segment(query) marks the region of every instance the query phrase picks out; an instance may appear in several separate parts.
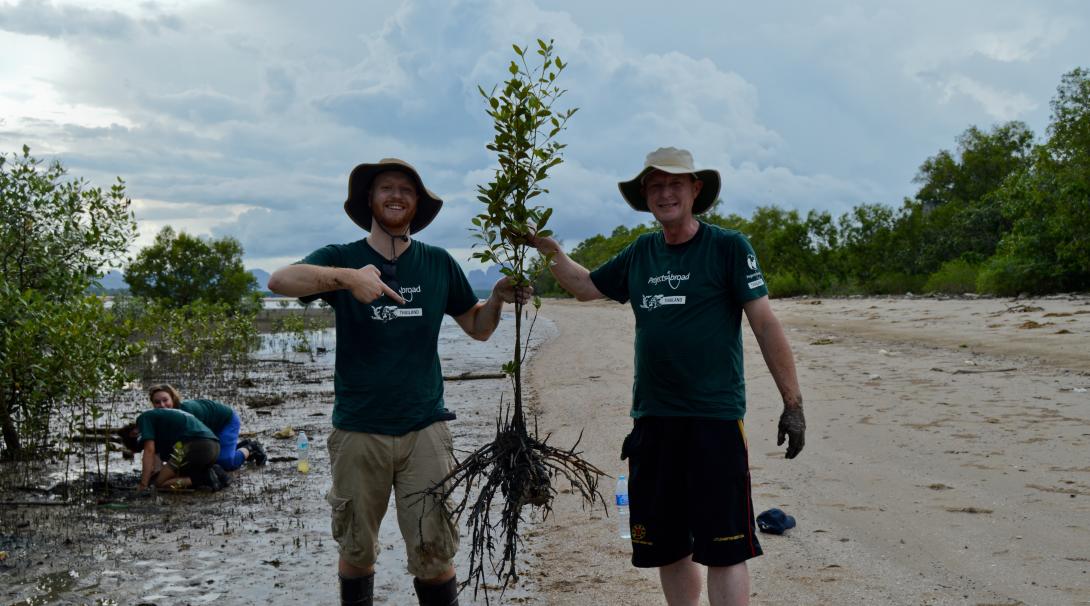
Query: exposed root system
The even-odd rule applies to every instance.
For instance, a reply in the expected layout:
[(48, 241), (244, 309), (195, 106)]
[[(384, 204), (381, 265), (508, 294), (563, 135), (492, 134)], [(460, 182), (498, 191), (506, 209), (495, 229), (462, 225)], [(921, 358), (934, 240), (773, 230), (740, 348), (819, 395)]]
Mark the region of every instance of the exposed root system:
[[(451, 514), (460, 521), (465, 514), (465, 525), (470, 531), (470, 568), (462, 587), (473, 586), (475, 597), (483, 586), (487, 603), (489, 586), (485, 579), (494, 576), (504, 590), (518, 579), (516, 557), (522, 540), (519, 529), (525, 507), (530, 506), (545, 519), (551, 511), (556, 482), (563, 477), (583, 498), (584, 507), (599, 504), (606, 510), (607, 505), (598, 488), (598, 480), (605, 473), (581, 458), (578, 448), (582, 435), (570, 449), (559, 449), (548, 444), (549, 435), (540, 440), (527, 431), (519, 416), (497, 419), (495, 439), (457, 463), (451, 473), (426, 494), (453, 503)], [(502, 552), (496, 548), (502, 543)]]

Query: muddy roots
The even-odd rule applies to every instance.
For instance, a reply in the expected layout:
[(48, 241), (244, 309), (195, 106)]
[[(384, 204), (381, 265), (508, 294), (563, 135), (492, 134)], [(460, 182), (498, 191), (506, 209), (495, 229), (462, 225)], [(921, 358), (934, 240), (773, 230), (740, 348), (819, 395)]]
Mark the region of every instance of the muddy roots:
[(518, 580), (516, 559), (521, 539), (519, 528), (524, 508), (528, 506), (536, 509), (544, 520), (551, 511), (556, 481), (563, 478), (582, 496), (584, 507), (599, 504), (606, 510), (607, 505), (598, 488), (598, 480), (605, 473), (583, 459), (577, 449), (583, 434), (570, 449), (560, 449), (547, 444), (549, 436), (541, 440), (527, 431), (524, 424), (507, 418), (497, 420), (496, 438), (458, 463), (448, 476), (426, 494), (453, 503), (452, 514), (460, 521), (465, 515), (465, 525), (470, 531), (470, 568), (462, 588), (473, 585), (475, 597), (483, 586), (487, 602), (489, 586), (485, 577), (494, 576), (503, 590)]

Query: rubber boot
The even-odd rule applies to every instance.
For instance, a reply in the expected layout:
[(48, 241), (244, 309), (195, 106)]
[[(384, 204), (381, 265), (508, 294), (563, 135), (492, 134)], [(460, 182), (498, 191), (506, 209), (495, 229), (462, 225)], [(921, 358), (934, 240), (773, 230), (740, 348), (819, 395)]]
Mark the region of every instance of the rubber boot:
[(414, 578), (414, 585), (420, 606), (458, 606), (458, 589), (456, 577), (452, 577), (451, 579), (443, 583), (436, 585), (432, 585), (423, 583), (418, 579)]
[(362, 577), (346, 578), (339, 575), (340, 584), (341, 606), (373, 606), (374, 573), (370, 575)]

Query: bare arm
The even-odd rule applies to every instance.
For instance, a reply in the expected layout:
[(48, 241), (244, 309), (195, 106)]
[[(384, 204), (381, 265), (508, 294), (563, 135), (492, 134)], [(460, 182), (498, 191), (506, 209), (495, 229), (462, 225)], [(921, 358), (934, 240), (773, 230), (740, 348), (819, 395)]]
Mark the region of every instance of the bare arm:
[(141, 479), (138, 487), (142, 490), (149, 488), (151, 479), (154, 474), (156, 465), (156, 457), (154, 440), (148, 440), (144, 442), (142, 454), (142, 468)]
[(777, 444), (783, 444), (785, 437), (790, 439), (787, 452), (787, 458), (794, 458), (802, 449), (804, 444), (805, 420), (802, 411), (802, 397), (792, 352), (782, 325), (773, 312), (767, 296), (746, 303), (743, 307), (750, 325), (761, 349), (762, 355), (771, 373), (783, 400), (784, 408), (779, 421)]
[(760, 347), (764, 359), (781, 395), (785, 407), (802, 406), (802, 397), (797, 378), (793, 355), (783, 327), (773, 312), (767, 296), (745, 303), (743, 308)]
[(594, 284), (590, 276), (590, 271), (567, 256), (556, 241), (551, 237), (533, 239), (532, 243), (541, 254), (553, 254), (549, 269), (559, 284), (579, 301), (586, 301), (601, 299), (605, 297)]
[(358, 269), (330, 267), (302, 264), (292, 264), (276, 270), (269, 279), (268, 288), (275, 293), (291, 297), (303, 297), (338, 290), (349, 290), (356, 299), (364, 303), (370, 303), (384, 294), (400, 304), (406, 302), (401, 296), (382, 282), (378, 269), (371, 265)]
[(514, 302), (517, 296), (520, 303), (527, 304), (533, 289), (527, 288), (516, 290), (510, 283), (508, 278), (504, 277), (495, 284), (491, 295), (486, 301), (480, 302), (466, 312), (454, 318), (468, 335), (477, 340), (484, 341), (488, 339), (498, 325), (504, 302)]

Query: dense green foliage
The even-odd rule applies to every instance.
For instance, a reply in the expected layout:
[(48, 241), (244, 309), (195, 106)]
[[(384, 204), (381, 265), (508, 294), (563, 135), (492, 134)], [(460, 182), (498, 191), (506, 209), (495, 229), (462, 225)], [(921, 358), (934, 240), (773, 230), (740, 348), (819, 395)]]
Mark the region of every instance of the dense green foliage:
[(125, 271), (125, 279), (133, 296), (155, 300), (163, 305), (181, 308), (198, 301), (235, 307), (251, 304), (257, 284), (256, 279), (245, 270), (242, 260), (243, 248), (236, 239), (229, 237), (206, 240), (183, 232), (177, 233), (168, 225), (158, 233), (153, 244), (142, 250)]
[(167, 302), (130, 297), (114, 297), (114, 315), (131, 326), (133, 335), (146, 344), (131, 366), (134, 373), (144, 383), (169, 383), (184, 386), (188, 392), (220, 391), (221, 383), (236, 380), (248, 372), (249, 356), (258, 338), (255, 323), (256, 307), (241, 308), (223, 303), (212, 303), (199, 299), (181, 308)]
[(237, 382), (247, 372), (249, 354), (256, 342), (254, 319), (256, 306), (241, 308), (238, 301), (252, 288), (253, 278), (241, 269), (241, 249), (233, 239), (207, 243), (165, 230), (135, 265), (145, 277), (168, 266), (177, 273), (168, 279), (149, 278), (145, 283), (172, 284), (181, 295), (150, 300), (134, 297), (117, 297), (110, 309), (100, 297), (87, 294), (105, 268), (120, 265), (137, 229), (121, 180), (107, 190), (89, 187), (82, 179), (68, 180), (60, 163), (45, 164), (23, 149), (22, 155), (0, 156), (0, 272), (0, 426), (6, 458), (37, 458), (54, 451), (58, 438), (81, 428), (117, 423), (116, 400), (133, 382), (174, 382), (205, 394)]
[[(750, 238), (761, 262), (772, 295), (935, 292), (951, 294), (973, 292), (1006, 295), (1090, 290), (1090, 71), (1079, 68), (1064, 75), (1053, 102), (1047, 141), (1035, 144), (1033, 133), (1021, 122), (1006, 122), (985, 130), (972, 126), (957, 138), (957, 151), (943, 150), (922, 162), (916, 180), (920, 190), (898, 208), (882, 204), (861, 204), (835, 219), (829, 213), (810, 211), (804, 219), (798, 212), (773, 206), (759, 207), (750, 218), (722, 215), (714, 208), (700, 218), (706, 222), (739, 230)], [(641, 234), (656, 229), (651, 224), (634, 228), (617, 227), (610, 236), (596, 235), (577, 246), (569, 256), (592, 270)], [(540, 294), (563, 294), (550, 276), (535, 283)]]
[(1011, 227), (999, 244), (996, 255), (985, 262), (979, 285), (992, 293), (1011, 294), (1025, 291), (1038, 293), (1089, 289), (1090, 285), (1090, 71), (1079, 68), (1065, 75), (1052, 102), (1052, 117), (1048, 141), (1033, 150), (1028, 168), (1005, 182), (997, 191), (995, 197)]
[(92, 188), (80, 179), (66, 180), (66, 171), (59, 163), (43, 164), (24, 147), (21, 155), (0, 156), (0, 288), (0, 423), (7, 457), (13, 458), (45, 446), (49, 436), (50, 421), (60, 405), (81, 406), (101, 393), (118, 388), (128, 377), (124, 367), (139, 349), (128, 341), (130, 327), (112, 317), (99, 299), (84, 293), (108, 264), (121, 260), (137, 230), (121, 180), (107, 190)]

